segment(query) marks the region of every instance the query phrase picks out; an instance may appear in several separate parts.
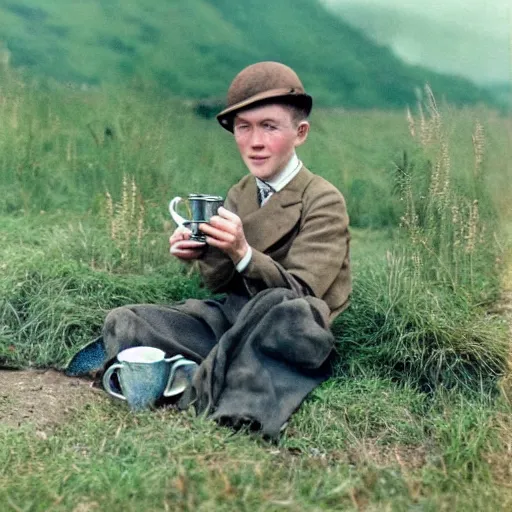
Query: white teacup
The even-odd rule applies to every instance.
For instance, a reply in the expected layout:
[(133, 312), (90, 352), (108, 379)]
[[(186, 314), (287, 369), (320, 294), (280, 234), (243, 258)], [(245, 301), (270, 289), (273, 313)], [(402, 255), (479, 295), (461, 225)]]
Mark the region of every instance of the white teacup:
[[(103, 378), (103, 385), (108, 394), (114, 397), (127, 402), (131, 409), (138, 410), (153, 406), (157, 400), (163, 396), (173, 396), (184, 390), (177, 390), (173, 385), (174, 375), (177, 368), (186, 364), (196, 364), (177, 355), (167, 359), (163, 350), (153, 347), (139, 346), (120, 351), (117, 357), (118, 362), (111, 365), (105, 372)], [(120, 389), (112, 389), (112, 375), (117, 372)]]

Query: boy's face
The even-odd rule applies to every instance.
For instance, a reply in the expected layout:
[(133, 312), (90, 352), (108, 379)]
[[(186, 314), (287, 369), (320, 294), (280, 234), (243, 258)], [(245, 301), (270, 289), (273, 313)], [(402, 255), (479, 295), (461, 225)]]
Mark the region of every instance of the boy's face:
[(291, 110), (283, 105), (271, 105), (257, 107), (237, 113), (234, 122), (234, 136), (242, 158), (251, 174), (265, 181), (271, 180), (282, 171), (293, 155), (295, 148), (306, 140), (310, 124), (306, 121), (296, 122), (293, 118)]

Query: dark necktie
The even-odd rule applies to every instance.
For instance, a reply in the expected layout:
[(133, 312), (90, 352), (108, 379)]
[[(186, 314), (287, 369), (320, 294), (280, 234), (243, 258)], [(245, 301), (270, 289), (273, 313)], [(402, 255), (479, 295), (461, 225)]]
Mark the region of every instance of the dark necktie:
[(260, 206), (262, 206), (263, 205), (265, 201), (273, 191), (273, 188), (269, 185), (265, 183), (260, 182), (259, 184), (258, 182), (258, 197)]

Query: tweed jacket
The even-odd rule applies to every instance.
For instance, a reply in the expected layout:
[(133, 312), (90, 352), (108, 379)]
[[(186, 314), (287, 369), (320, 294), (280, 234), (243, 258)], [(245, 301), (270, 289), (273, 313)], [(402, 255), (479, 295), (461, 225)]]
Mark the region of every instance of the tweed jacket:
[(242, 291), (252, 296), (265, 289), (281, 287), (323, 299), (330, 308), (330, 322), (347, 307), (351, 288), (349, 260), (349, 245), (348, 218), (344, 198), (336, 188), (323, 178), (312, 173), (304, 165), (297, 175), (281, 191), (274, 193), (262, 207), (258, 205), (256, 184), (253, 175), (247, 175), (229, 190), (224, 206), (239, 216), (243, 223), (245, 236), (253, 252), (251, 262), (241, 274), (237, 272), (231, 259), (218, 249), (209, 246), (200, 261), (200, 270), (205, 284), (214, 292), (238, 293)]

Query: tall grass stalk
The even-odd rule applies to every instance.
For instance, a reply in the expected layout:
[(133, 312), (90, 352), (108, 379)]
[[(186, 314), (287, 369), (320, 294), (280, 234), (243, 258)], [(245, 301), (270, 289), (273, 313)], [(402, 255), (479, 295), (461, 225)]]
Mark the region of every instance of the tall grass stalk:
[(115, 203), (109, 191), (106, 191), (106, 210), (109, 229), (109, 236), (119, 250), (120, 259), (124, 260), (142, 255), (141, 246), (144, 233), (144, 217), (145, 213), (144, 204), (139, 192), (134, 178), (129, 179), (125, 174), (122, 181), (121, 200)]
[[(352, 308), (339, 323), (341, 366), (353, 372), (369, 365), (394, 378), (410, 380), (428, 389), (441, 385), (477, 387), (493, 386), (497, 376), (503, 373), (508, 349), (507, 332), (503, 320), (488, 313), (489, 306), (499, 297), (500, 285), (499, 247), (496, 242), (497, 218), (483, 178), (485, 171), (485, 142), (483, 125), (477, 122), (471, 139), (466, 141), (466, 150), (474, 159), (469, 169), (461, 169), (454, 175), (454, 168), (466, 165), (452, 157), (450, 132), (448, 122), (428, 85), (425, 89), (425, 102), (419, 105), (417, 119), (407, 110), (407, 121), (415, 146), (405, 152), (394, 168), (395, 188), (403, 206), (397, 241), (387, 256), (386, 270), (377, 266), (366, 268), (355, 277), (355, 290)], [(463, 186), (455, 178), (462, 174), (472, 179)]]
[(495, 297), (498, 285), (498, 271), (496, 267), (497, 247), (495, 240), (497, 225), (496, 214), (483, 179), (485, 159), (485, 143), (484, 130), (480, 121), (476, 121), (472, 138), (472, 146), (466, 150), (473, 153), (473, 169), (466, 169), (464, 175), (472, 178), (472, 185), (469, 189), (473, 196), (456, 184), (451, 167), (460, 164), (452, 161), (449, 127), (439, 109), (431, 90), (427, 85), (425, 105), (419, 107), (419, 123), (408, 113), (408, 121), (411, 128), (411, 135), (418, 144), (413, 159), (405, 152), (402, 161), (395, 165), (395, 178), (400, 198), (404, 205), (404, 212), (400, 225), (408, 260), (416, 277), (426, 282), (449, 288), (455, 293), (468, 293), (477, 301), (479, 294), (484, 301)]

